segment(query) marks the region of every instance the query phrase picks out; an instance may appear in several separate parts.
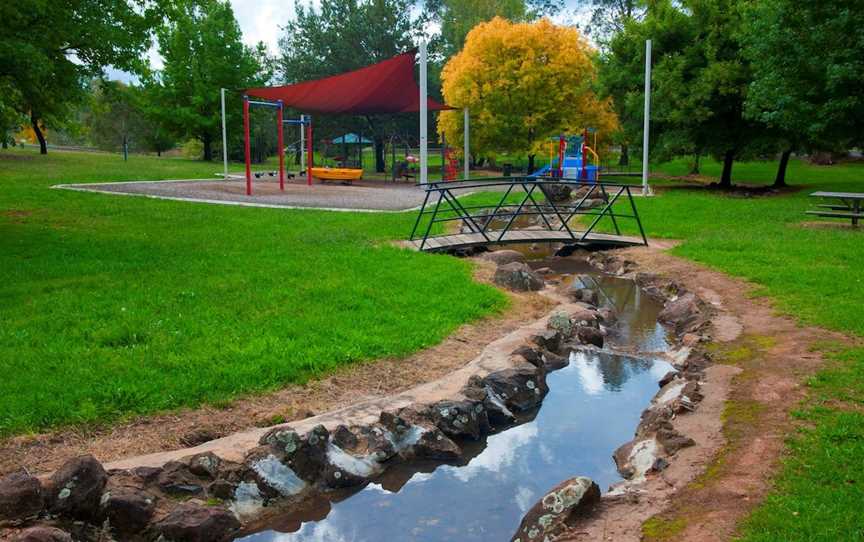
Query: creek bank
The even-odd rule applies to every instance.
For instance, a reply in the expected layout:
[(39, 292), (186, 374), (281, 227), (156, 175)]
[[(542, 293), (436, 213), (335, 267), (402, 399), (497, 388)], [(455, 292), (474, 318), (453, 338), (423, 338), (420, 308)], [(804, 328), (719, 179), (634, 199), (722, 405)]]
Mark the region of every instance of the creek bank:
[[(417, 393), (396, 402), (397, 408), (382, 410), (372, 422), (317, 424), (304, 430), (295, 424), (275, 427), (258, 434), (257, 444), (237, 455), (204, 451), (166, 461), (104, 469), (92, 456), (72, 459), (48, 479), (41, 480), (21, 472), (0, 481), (0, 518), (13, 527), (5, 533), (11, 540), (29, 540), (28, 528), (62, 529), (79, 540), (96, 540), (106, 535), (123, 535), (125, 540), (229, 540), (239, 533), (242, 522), (261, 514), (265, 505), (291, 506), (317, 494), (363, 485), (396, 462), (420, 459), (456, 460), (463, 453), (459, 441), (472, 440), (512, 425), (519, 413), (538, 407), (547, 392), (546, 372), (565, 366), (570, 352), (602, 340), (615, 315), (597, 308), (588, 292), (570, 293), (572, 302), (564, 302), (548, 317), (484, 354), (498, 357), (498, 364), (475, 365), (457, 388), (452, 378), (435, 401), (417, 401)], [(641, 422), (629, 454), (621, 454), (620, 472), (636, 481), (658, 466), (658, 460), (674, 454), (686, 437), (676, 433), (671, 420), (699, 402), (698, 387), (683, 391), (689, 383), (698, 386), (701, 362), (695, 360), (709, 311), (695, 299), (670, 312), (667, 323), (672, 324), (682, 341), (689, 335), (687, 350), (677, 365), (681, 376), (672, 376)], [(643, 273), (634, 277), (641, 287), (671, 304), (684, 297), (681, 286)], [(30, 505), (19, 510), (5, 507), (3, 490), (25, 494)], [(619, 277), (626, 266), (595, 255), (594, 264), (618, 269)], [(555, 524), (561, 527), (571, 519), (570, 515)], [(653, 447), (642, 443), (657, 442)]]

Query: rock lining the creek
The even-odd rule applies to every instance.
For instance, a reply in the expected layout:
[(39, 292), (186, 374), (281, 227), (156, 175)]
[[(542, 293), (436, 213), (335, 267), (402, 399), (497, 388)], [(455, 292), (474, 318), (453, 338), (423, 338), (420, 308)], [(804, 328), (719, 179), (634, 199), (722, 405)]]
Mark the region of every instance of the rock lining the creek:
[[(518, 414), (538, 407), (547, 393), (546, 373), (566, 366), (571, 351), (602, 346), (606, 327), (614, 321), (614, 313), (582, 300), (569, 312), (557, 312), (549, 317), (545, 328), (511, 352), (508, 368), (471, 377), (455, 398), (381, 412), (377, 422), (363, 425), (339, 425), (331, 431), (321, 424), (302, 434), (287, 424), (270, 429), (241, 461), (227, 461), (210, 452), (187, 456), (159, 467), (105, 470), (96, 459), (86, 456), (71, 459), (44, 482), (25, 473), (13, 473), (0, 481), (0, 534), (9, 534), (11, 540), (66, 540), (64, 534), (80, 541), (119, 538), (130, 541), (190, 542), (230, 540), (241, 532), (242, 522), (255, 519), (266, 506), (292, 507), (315, 494), (365, 485), (394, 463), (416, 459), (457, 460), (463, 455), (459, 441), (477, 439), (515, 424)], [(598, 252), (591, 261), (603, 270), (635, 279), (642, 289), (666, 303), (664, 324), (673, 329), (683, 352), (675, 369), (643, 415), (633, 440), (615, 451), (616, 465), (629, 484), (643, 479), (670, 461), (678, 450), (693, 443), (674, 429), (674, 418), (698, 407), (701, 371), (710, 360), (701, 348), (711, 313), (707, 305), (674, 282), (644, 273), (636, 273), (632, 264)], [(592, 501), (600, 495), (592, 481), (577, 477), (552, 490), (569, 494), (558, 518), (526, 517), (522, 525), (543, 520), (549, 535), (579, 514), (570, 513), (584, 500)], [(575, 499), (575, 485), (586, 486), (579, 499)], [(596, 297), (582, 291), (579, 298), (596, 302)], [(526, 533), (513, 539), (533, 540)]]

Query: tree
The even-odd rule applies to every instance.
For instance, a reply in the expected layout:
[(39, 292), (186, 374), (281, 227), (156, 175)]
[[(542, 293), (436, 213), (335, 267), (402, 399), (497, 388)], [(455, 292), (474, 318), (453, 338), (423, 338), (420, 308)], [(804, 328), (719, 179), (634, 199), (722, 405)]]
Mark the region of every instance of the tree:
[[(459, 109), (467, 107), (471, 110), (471, 144), (477, 152), (528, 152), (529, 170), (533, 171), (535, 155), (551, 136), (564, 132), (577, 133), (587, 127), (596, 128), (602, 134), (610, 134), (618, 125), (608, 101), (599, 100), (593, 90), (596, 74), (594, 59), (595, 52), (575, 28), (556, 26), (546, 19), (533, 23), (512, 23), (501, 18), (495, 18), (489, 22), (478, 25), (470, 32), (462, 51), (450, 59), (443, 71), (443, 90), (447, 103)], [(447, 111), (439, 115), (438, 130), (451, 142), (462, 141), (462, 116), (460, 111)]]
[[(204, 160), (213, 160), (213, 144), (220, 139), (221, 125), (220, 88), (237, 89), (263, 85), (270, 77), (264, 44), (260, 42), (255, 49), (243, 45), (241, 31), (228, 0), (177, 0), (174, 6), (166, 10), (165, 22), (156, 30), (160, 53), (164, 60), (164, 68), (146, 78), (145, 82), (150, 101), (150, 111), (176, 134), (196, 138), (203, 144)], [(229, 120), (233, 126), (239, 126), (237, 110), (233, 108)]]
[(98, 148), (111, 151), (122, 150), (139, 130), (144, 121), (141, 112), (136, 106), (131, 88), (122, 83), (115, 81), (95, 81), (93, 87), (93, 95), (90, 111), (87, 120), (90, 140)]
[(10, 108), (27, 117), (39, 141), (41, 154), (47, 154), (47, 144), (41, 128), (45, 122), (58, 124), (68, 115), (72, 105), (84, 98), (86, 83), (93, 77), (101, 75), (104, 67), (109, 65), (129, 71), (141, 71), (141, 59), (149, 44), (149, 34), (153, 21), (153, 6), (144, 0), (70, 0), (62, 2), (49, 2), (37, 0), (20, 0), (0, 3), (0, 18), (3, 22), (3, 30), (0, 34), (0, 88), (7, 87), (14, 91), (0, 93), (0, 101), (6, 109)]
[(864, 144), (864, 97), (861, 92), (864, 82), (864, 27), (861, 23), (862, 2), (858, 0), (837, 0), (830, 2), (799, 2), (792, 0), (764, 0), (749, 5), (741, 35), (745, 57), (751, 62), (753, 75), (746, 102), (746, 115), (781, 131), (786, 143), (775, 181), (776, 187), (785, 185), (786, 164), (791, 153), (799, 150), (824, 151)]
[(676, 156), (710, 154), (724, 163), (719, 185), (730, 187), (734, 160), (774, 151), (781, 139), (778, 133), (744, 115), (746, 98), (752, 75), (749, 62), (743, 55), (739, 40), (744, 0), (657, 0), (652, 2), (643, 21), (629, 21), (622, 31), (612, 37), (603, 64), (605, 89), (627, 113), (623, 116), (632, 139), (638, 129), (634, 120), (643, 118), (639, 112), (643, 98), (642, 79), (645, 40), (650, 37), (654, 43), (654, 56), (652, 106), (652, 152), (660, 159)]
[(591, 36), (602, 46), (613, 36), (622, 31), (628, 22), (641, 20), (646, 12), (646, 0), (580, 0), (579, 3), (590, 10), (591, 14), (590, 22), (586, 28), (586, 33)]
[[(286, 25), (280, 43), (281, 56), (278, 62), (282, 80), (287, 84), (324, 77), (357, 69), (389, 58), (414, 48), (414, 39), (421, 35), (422, 18), (412, 15), (412, 0), (322, 0), (319, 8), (305, 7), (298, 1), (295, 5), (296, 17)], [(385, 168), (384, 153), (385, 133), (416, 128), (416, 120), (403, 117), (367, 115), (363, 117), (315, 119), (317, 137), (325, 135), (337, 136), (347, 130), (372, 132), (376, 158), (376, 171), (383, 172)]]

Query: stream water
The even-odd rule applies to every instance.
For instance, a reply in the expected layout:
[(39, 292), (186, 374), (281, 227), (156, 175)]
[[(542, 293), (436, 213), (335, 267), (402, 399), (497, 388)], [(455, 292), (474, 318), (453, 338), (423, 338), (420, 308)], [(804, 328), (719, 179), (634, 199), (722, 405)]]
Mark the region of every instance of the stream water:
[[(619, 316), (618, 330), (607, 339), (614, 348), (625, 348), (631, 355), (596, 352), (572, 353), (568, 367), (547, 375), (550, 391), (539, 410), (525, 417), (520, 424), (477, 442), (462, 442), (466, 457), (458, 464), (425, 463), (393, 466), (374, 482), (340, 500), (321, 500), (302, 512), (288, 513), (268, 525), (268, 530), (245, 536), (244, 542), (348, 542), (396, 540), (418, 542), (510, 540), (523, 515), (544, 493), (560, 482), (575, 475), (589, 476), (603, 489), (620, 479), (610, 454), (633, 435), (641, 413), (658, 390), (657, 382), (672, 366), (658, 357), (667, 347), (665, 331), (656, 321), (661, 305), (641, 293), (633, 282), (595, 274), (582, 279), (588, 287), (598, 288), (602, 304), (614, 307)], [(555, 269), (560, 272), (571, 272), (583, 269)]]

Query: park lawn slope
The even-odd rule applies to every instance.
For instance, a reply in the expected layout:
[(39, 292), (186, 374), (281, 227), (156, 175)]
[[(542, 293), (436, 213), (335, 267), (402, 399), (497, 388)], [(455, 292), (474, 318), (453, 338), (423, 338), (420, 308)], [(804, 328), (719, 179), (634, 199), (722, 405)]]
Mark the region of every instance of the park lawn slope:
[[(864, 232), (846, 229), (804, 226), (805, 222), (819, 221), (803, 213), (813, 203), (807, 194), (817, 190), (864, 192), (864, 163), (854, 163), (823, 167), (792, 161), (788, 178), (794, 189), (781, 195), (748, 197), (719, 193), (698, 187), (668, 188), (681, 182), (673, 179), (659, 180), (660, 196), (638, 202), (649, 236), (684, 240), (672, 252), (760, 285), (757, 295), (769, 296), (778, 308), (806, 323), (837, 330), (858, 338), (864, 336)], [(793, 414), (802, 422), (797, 434), (790, 436), (788, 451), (773, 492), (741, 527), (740, 538), (749, 542), (862, 540), (861, 519), (864, 501), (864, 349), (825, 344), (823, 349), (832, 361), (809, 382), (810, 399)], [(776, 162), (736, 164), (736, 182), (749, 184), (771, 184)], [(683, 175), (686, 165), (683, 161), (661, 165), (660, 170), (669, 175)], [(716, 178), (720, 166), (710, 161), (704, 165), (703, 172)]]
[(134, 415), (207, 403), (219, 405), (248, 393), (267, 391), (325, 374), (340, 365), (388, 356), (403, 356), (441, 341), (459, 325), (504, 309), (507, 298), (496, 289), (473, 282), (471, 264), (453, 258), (408, 252), (390, 246), (389, 240), (405, 237), (412, 226), (413, 214), (344, 213), (233, 207), (50, 190), (51, 184), (105, 181), (213, 177), (216, 165), (178, 159), (132, 156), (128, 163), (111, 154), (55, 152), (43, 157), (29, 151), (0, 152), (0, 324), (0, 436), (38, 431), (62, 425), (104, 423)]

